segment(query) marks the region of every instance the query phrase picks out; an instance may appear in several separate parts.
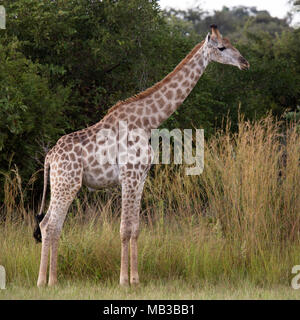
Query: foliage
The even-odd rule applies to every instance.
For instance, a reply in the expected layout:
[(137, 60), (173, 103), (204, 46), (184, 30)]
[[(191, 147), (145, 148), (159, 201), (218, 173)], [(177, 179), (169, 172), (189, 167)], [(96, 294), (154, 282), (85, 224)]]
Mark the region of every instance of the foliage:
[[(8, 42), (4, 40), (0, 45), (0, 90), (1, 94), (0, 101), (0, 170), (8, 170), (11, 160), (18, 165), (24, 179), (28, 179), (40, 164), (35, 159), (40, 159), (43, 154), (43, 147), (61, 135), (64, 121), (61, 111), (66, 105), (69, 94), (68, 90), (60, 85), (56, 86), (55, 90), (51, 89), (48, 78), (44, 75), (39, 64), (33, 62), (25, 57), (19, 50), (20, 44), (16, 38)], [(0, 180), (2, 186), (3, 178), (1, 175)]]
[(261, 11), (254, 7), (237, 6), (230, 9), (229, 7), (224, 6), (221, 11), (217, 10), (211, 15), (204, 11), (200, 7), (192, 8), (194, 9), (181, 10), (169, 9), (166, 14), (174, 19), (182, 20), (190, 24), (190, 29), (203, 37), (207, 32), (211, 24), (216, 24), (221, 27), (224, 34), (229, 35), (231, 39), (236, 40), (242, 38), (245, 29), (253, 33), (263, 31), (273, 36), (277, 33), (279, 34), (285, 30), (291, 29), (288, 24), (289, 20), (289, 16), (283, 19), (276, 18), (271, 16), (268, 11), (263, 10)]
[(300, 30), (289, 28), (286, 19), (272, 18), (267, 11), (259, 11), (255, 8), (235, 7), (231, 10), (225, 7), (220, 11), (215, 11), (214, 15), (208, 16), (199, 8), (191, 9), (184, 11), (168, 10), (167, 16), (174, 26), (175, 19), (177, 29), (181, 25), (182, 30), (192, 39), (202, 39), (209, 29), (211, 23), (219, 24), (222, 34), (232, 40), (233, 45), (237, 47), (249, 62), (251, 66), (249, 71), (243, 72), (232, 67), (212, 63), (208, 68), (187, 100), (182, 106), (183, 112), (176, 115), (174, 125), (178, 127), (187, 126), (192, 122), (198, 127), (204, 127), (208, 136), (214, 127), (220, 127), (224, 118), (228, 113), (233, 123), (232, 129), (236, 129), (238, 110), (242, 111), (248, 119), (258, 119), (266, 114), (271, 110), (273, 114), (279, 116), (283, 114), (286, 109), (296, 110), (300, 98), (299, 43)]
[[(0, 30), (0, 150), (0, 170), (6, 172), (16, 164), (25, 186), (31, 175), (42, 166), (45, 151), (63, 134), (83, 128), (100, 120), (114, 103), (139, 92), (159, 81), (181, 61), (197, 42), (202, 40), (212, 22), (217, 23), (224, 36), (228, 36), (251, 64), (250, 71), (242, 72), (236, 68), (212, 63), (208, 68), (184, 104), (162, 126), (169, 128), (188, 128), (192, 126), (205, 129), (205, 136), (209, 137), (220, 126), (227, 115), (231, 118), (233, 131), (237, 129), (239, 108), (245, 115), (246, 119), (258, 119), (270, 112), (279, 117), (287, 111), (294, 112), (299, 105), (300, 91), (300, 30), (289, 28), (287, 19), (272, 18), (268, 12), (244, 7), (224, 8), (210, 16), (199, 8), (182, 11), (173, 10), (166, 12), (160, 11), (158, 0), (105, 0), (101, 1), (85, 0), (42, 1), (36, 0), (5, 0), (0, 3), (5, 6), (7, 15), (6, 30)], [(42, 179), (39, 179), (36, 196), (40, 196)], [(1, 179), (0, 199), (4, 199)]]
[[(183, 166), (167, 165), (155, 165), (146, 181), (140, 219), (139, 254), (140, 273), (142, 284), (148, 284), (158, 280), (164, 283), (168, 280), (181, 280), (188, 284), (195, 285), (227, 283), (227, 287), (240, 286), (243, 282), (264, 287), (275, 285), (290, 286), (292, 266), (298, 263), (300, 256), (300, 226), (299, 211), (300, 173), (299, 168), (300, 146), (300, 133), (296, 129), (296, 122), (292, 121), (282, 133), (280, 123), (269, 116), (259, 121), (247, 122), (240, 118), (237, 134), (230, 132), (230, 123), (205, 144), (205, 168), (202, 175), (186, 176)], [(103, 198), (102, 192), (92, 193), (85, 192), (77, 197), (71, 207), (63, 229), (59, 252), (59, 281), (80, 281), (105, 284), (118, 282), (120, 261), (120, 194), (118, 189), (114, 189)], [(21, 206), (6, 206), (11, 208), (0, 225), (0, 241), (3, 245), (0, 254), (0, 264), (5, 266), (7, 273), (8, 288), (12, 285), (35, 287), (39, 267), (40, 247), (35, 244), (32, 235), (34, 220), (32, 210), (27, 211)], [(16, 187), (6, 188), (8, 203), (13, 204), (15, 193), (10, 193), (10, 189), (19, 190), (18, 179), (7, 177)]]
[[(7, 2), (7, 33), (8, 37), (17, 36), (22, 46), (21, 50), (25, 56), (42, 65), (47, 73), (52, 85), (61, 84), (70, 86), (72, 90), (69, 100), (72, 107), (64, 112), (70, 119), (65, 125), (66, 131), (71, 131), (100, 120), (107, 108), (118, 100), (145, 88), (149, 83), (144, 83), (150, 69), (145, 62), (154, 54), (153, 36), (161, 27), (163, 20), (159, 14), (156, 1), (131, 0), (126, 2), (106, 0), (102, 1), (81, 0), (71, 1), (52, 1), (27, 0)], [(155, 50), (161, 49), (159, 43)]]

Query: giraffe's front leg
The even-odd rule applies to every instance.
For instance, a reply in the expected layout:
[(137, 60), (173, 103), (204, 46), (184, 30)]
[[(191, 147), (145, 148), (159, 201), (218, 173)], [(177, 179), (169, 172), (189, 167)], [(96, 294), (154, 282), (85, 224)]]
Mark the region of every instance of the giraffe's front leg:
[(120, 232), (121, 240), (121, 258), (120, 279), (120, 285), (124, 286), (128, 286), (129, 284), (128, 275), (128, 271), (129, 245), (130, 235), (129, 231), (129, 227), (127, 226), (125, 221), (122, 222), (124, 223), (121, 222)]
[(123, 285), (128, 285), (128, 262), (129, 240), (130, 242), (130, 283), (134, 285), (139, 283), (138, 264), (138, 250), (137, 243), (139, 232), (139, 218), (141, 198), (142, 196), (145, 179), (150, 168), (153, 157), (153, 151), (151, 147), (147, 142), (148, 138), (141, 135), (137, 141), (137, 144), (132, 146), (131, 152), (129, 153), (135, 161), (135, 163), (128, 163), (120, 168), (120, 179), (122, 182), (122, 208), (120, 232), (122, 244), (121, 259), (120, 284)]
[(139, 233), (139, 220), (140, 206), (144, 183), (146, 177), (147, 171), (136, 175), (143, 178), (126, 179), (126, 183), (122, 183), (122, 205), (121, 226), (120, 230), (122, 246), (121, 257), (121, 262), (120, 285), (128, 285), (128, 262), (129, 240), (130, 242), (130, 284), (135, 285), (139, 284), (138, 263), (138, 248), (137, 244)]
[(121, 263), (120, 284), (127, 286), (129, 281), (128, 280), (128, 271), (129, 249), (129, 242), (130, 244), (130, 283), (134, 285), (139, 283), (138, 266), (138, 252), (137, 243), (139, 232), (139, 210), (132, 209), (130, 213), (121, 223), (121, 227), (120, 231), (121, 235), (121, 243), (122, 247), (121, 256)]
[(147, 172), (145, 172), (142, 181), (138, 184), (138, 188), (135, 196), (133, 213), (132, 218), (132, 229), (130, 241), (130, 284), (135, 285), (139, 284), (138, 263), (138, 247), (137, 243), (139, 234), (139, 216), (140, 212), (141, 200), (144, 184)]
[(131, 236), (130, 243), (130, 281), (131, 285), (135, 285), (139, 284), (138, 264), (138, 248), (137, 244), (138, 236), (138, 226), (137, 228), (133, 233)]
[(120, 229), (121, 245), (121, 258), (120, 281), (120, 285), (124, 286), (128, 286), (129, 282), (128, 272), (129, 248), (129, 242), (131, 238), (132, 232), (132, 217), (134, 210), (135, 188), (132, 187), (130, 182), (127, 181), (122, 183), (122, 208)]

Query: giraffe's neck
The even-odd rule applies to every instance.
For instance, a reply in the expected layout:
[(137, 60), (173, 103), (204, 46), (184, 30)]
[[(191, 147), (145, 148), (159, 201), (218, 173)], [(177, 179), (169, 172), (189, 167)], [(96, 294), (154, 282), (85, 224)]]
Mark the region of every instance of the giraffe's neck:
[[(176, 111), (190, 93), (203, 73), (209, 62), (209, 58), (205, 50), (204, 46), (202, 46), (192, 54), (189, 58), (185, 58), (179, 65), (181, 65), (180, 70), (174, 72), (174, 76), (168, 78), (168, 75), (162, 82), (162, 86), (152, 93), (148, 99), (145, 99), (146, 108), (151, 108), (154, 112), (149, 114), (151, 129), (158, 127)], [(151, 99), (153, 99), (155, 104), (154, 108), (149, 105)]]
[(101, 122), (106, 124), (121, 120), (128, 122), (130, 130), (135, 127), (141, 128), (147, 131), (157, 128), (180, 106), (192, 90), (203, 73), (209, 62), (209, 57), (206, 50), (206, 46), (203, 41), (195, 47), (179, 64), (176, 68), (161, 81), (145, 91), (137, 95), (115, 105)]

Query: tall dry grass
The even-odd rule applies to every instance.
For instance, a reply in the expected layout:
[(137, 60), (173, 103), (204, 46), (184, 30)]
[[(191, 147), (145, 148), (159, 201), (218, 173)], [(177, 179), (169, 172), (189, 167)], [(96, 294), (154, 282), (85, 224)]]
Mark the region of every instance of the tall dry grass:
[[(205, 166), (202, 176), (186, 176), (184, 166), (166, 165), (157, 165), (153, 167), (145, 185), (141, 214), (141, 234), (139, 240), (139, 258), (141, 281), (148, 282), (157, 279), (182, 279), (192, 284), (198, 281), (213, 283), (221, 282), (235, 284), (246, 279), (256, 284), (290, 284), (292, 266), (300, 263), (300, 172), (299, 168), (300, 150), (300, 135), (296, 123), (282, 124), (269, 116), (262, 120), (251, 123), (240, 119), (238, 133), (231, 133), (229, 124), (205, 144)], [(59, 279), (86, 279), (98, 281), (118, 281), (120, 258), (119, 224), (120, 212), (120, 189), (116, 188), (91, 194), (86, 191), (80, 193), (72, 205), (64, 227), (60, 244), (59, 263)], [(5, 266), (9, 281), (30, 285), (35, 283), (39, 265), (40, 246), (35, 244), (32, 238), (33, 211), (26, 207), (19, 174), (16, 170), (6, 174), (5, 191), (5, 205), (0, 214), (8, 216), (0, 225), (0, 264)], [(27, 190), (35, 181), (34, 176)]]

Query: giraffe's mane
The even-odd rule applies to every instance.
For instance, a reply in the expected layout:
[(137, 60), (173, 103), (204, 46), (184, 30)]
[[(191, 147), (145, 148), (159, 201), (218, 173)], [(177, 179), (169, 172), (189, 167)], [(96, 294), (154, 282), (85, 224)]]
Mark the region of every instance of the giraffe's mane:
[(147, 97), (155, 91), (159, 89), (173, 77), (174, 77), (176, 73), (180, 71), (185, 65), (185, 64), (191, 60), (194, 55), (203, 45), (205, 40), (201, 41), (203, 42), (198, 43), (182, 61), (177, 65), (175, 69), (171, 72), (164, 78), (160, 81), (156, 83), (151, 87), (139, 93), (124, 100), (118, 102), (108, 110), (107, 114), (108, 114), (120, 107), (122, 105), (123, 105), (140, 100)]

